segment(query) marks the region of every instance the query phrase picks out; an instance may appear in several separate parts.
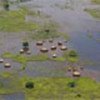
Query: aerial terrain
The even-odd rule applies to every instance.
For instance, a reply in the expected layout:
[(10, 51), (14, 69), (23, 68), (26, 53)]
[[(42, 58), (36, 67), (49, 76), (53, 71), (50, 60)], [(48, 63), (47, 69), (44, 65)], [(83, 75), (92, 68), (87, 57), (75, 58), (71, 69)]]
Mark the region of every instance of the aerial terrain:
[(100, 100), (100, 0), (0, 0), (0, 100)]

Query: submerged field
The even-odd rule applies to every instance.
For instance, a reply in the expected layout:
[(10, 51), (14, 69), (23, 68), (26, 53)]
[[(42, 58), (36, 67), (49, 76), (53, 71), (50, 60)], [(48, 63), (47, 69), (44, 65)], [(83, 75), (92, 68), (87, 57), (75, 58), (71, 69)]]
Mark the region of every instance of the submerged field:
[[(99, 100), (100, 98), (99, 93), (100, 95), (100, 40), (100, 13), (99, 0), (92, 0), (90, 3), (90, 0), (57, 0), (53, 1), (45, 0), (31, 0), (27, 2), (15, 3), (11, 2), (9, 11), (2, 9), (2, 5), (0, 5), (0, 100)], [(28, 41), (29, 45), (29, 51), (24, 51), (23, 43)], [(78, 73), (78, 75), (74, 76), (74, 72)], [(6, 66), (7, 63), (11, 65), (10, 66)], [(38, 45), (36, 44), (41, 43)]]
[[(26, 99), (27, 100), (41, 100), (41, 98), (45, 100), (57, 99), (58, 100), (63, 99), (61, 100), (66, 100), (66, 97), (69, 100), (82, 100), (86, 99), (87, 100), (91, 100), (93, 98), (97, 100), (99, 100), (100, 96), (99, 97), (100, 89), (99, 91), (100, 85), (100, 84), (99, 84), (92, 80), (87, 78), (71, 79), (73, 78), (44, 78), (46, 77), (42, 78), (27, 78), (29, 77), (17, 78), (15, 75), (15, 77), (10, 76), (10, 80), (12, 80), (7, 84), (9, 85), (5, 88), (2, 84), (2, 88), (0, 88), (0, 93), (2, 94), (15, 93), (15, 94), (20, 90), (21, 93), (24, 93), (24, 95)], [(25, 88), (25, 84), (28, 82), (33, 82), (34, 84), (34, 88), (30, 89)], [(73, 87), (71, 87), (70, 84), (73, 83), (76, 85)], [(10, 87), (11, 87), (10, 90), (6, 89)], [(17, 79), (15, 80), (14, 78), (15, 78)], [(12, 87), (13, 85), (13, 89)], [(21, 99), (23, 100), (23, 98)]]

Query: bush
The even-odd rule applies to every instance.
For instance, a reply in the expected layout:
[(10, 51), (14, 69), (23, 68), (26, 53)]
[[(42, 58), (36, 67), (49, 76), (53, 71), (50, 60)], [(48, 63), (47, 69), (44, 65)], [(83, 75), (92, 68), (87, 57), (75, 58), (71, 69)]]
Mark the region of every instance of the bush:
[(74, 88), (76, 85), (76, 83), (74, 82), (69, 82), (68, 85), (69, 87)]
[(25, 85), (26, 88), (30, 89), (34, 88), (34, 83), (32, 82), (27, 82)]
[(72, 49), (69, 53), (69, 56), (72, 57), (77, 57), (77, 53), (73, 50)]

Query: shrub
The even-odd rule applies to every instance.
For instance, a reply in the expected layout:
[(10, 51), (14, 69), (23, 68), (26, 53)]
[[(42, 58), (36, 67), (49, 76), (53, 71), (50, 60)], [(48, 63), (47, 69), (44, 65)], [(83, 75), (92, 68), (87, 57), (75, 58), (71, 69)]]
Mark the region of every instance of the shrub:
[(32, 82), (27, 82), (25, 85), (26, 88), (30, 89), (34, 88), (34, 83)]

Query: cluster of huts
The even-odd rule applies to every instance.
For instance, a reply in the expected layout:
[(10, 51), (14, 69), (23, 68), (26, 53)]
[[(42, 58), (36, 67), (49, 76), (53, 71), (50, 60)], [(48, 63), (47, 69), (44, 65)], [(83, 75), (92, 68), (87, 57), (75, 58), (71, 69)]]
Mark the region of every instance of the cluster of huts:
[(81, 72), (79, 72), (84, 70), (83, 66), (81, 66), (77, 68), (75, 67), (68, 67), (67, 71), (72, 73), (72, 76), (75, 77), (80, 77), (81, 76)]
[[(51, 51), (55, 51), (60, 48), (61, 51), (66, 51), (68, 48), (64, 45), (62, 41), (58, 41), (56, 46), (55, 44), (54, 46), (53, 41), (54, 43), (53, 39), (49, 39), (48, 42), (52, 45), (49, 50), (45, 45), (44, 47), (44, 43), (46, 42), (42, 41), (37, 41), (36, 44), (37, 47), (41, 47), (39, 48), (41, 53), (47, 53)], [(31, 54), (31, 51), (29, 49), (29, 43), (27, 42), (23, 42), (22, 46), (23, 44), (23, 48), (21, 49), (20, 50), (20, 54), (27, 53), (27, 54)], [(57, 54), (55, 53), (51, 56), (54, 58), (58, 57), (57, 56)]]
[[(29, 46), (29, 42), (25, 41), (23, 42), (22, 43), (22, 47), (19, 52), (21, 53), (19, 54), (25, 54), (23, 53), (30, 55), (31, 53)], [(55, 51), (56, 51), (58, 47), (59, 47), (61, 51), (63, 51), (67, 50), (67, 48), (65, 45), (64, 46), (62, 41), (58, 41), (57, 44), (58, 45), (52, 45), (51, 47), (51, 51)], [(37, 41), (36, 44), (37, 47), (40, 47), (40, 51), (41, 53), (45, 53), (50, 52), (50, 50), (46, 47), (44, 45), (44, 41)], [(10, 68), (11, 66), (11, 64), (7, 62), (8, 63), (5, 63), (4, 62), (4, 59), (1, 58), (0, 61), (0, 63), (3, 63), (5, 68)], [(49, 39), (48, 41), (51, 45), (54, 41), (53, 39)], [(55, 53), (51, 56), (54, 58), (58, 57), (57, 56), (57, 54)]]
[[(52, 39), (48, 39), (50, 40), (46, 40), (51, 44), (51, 47), (49, 49), (43, 44), (47, 41), (38, 41), (36, 42), (36, 46), (39, 47), (40, 52), (43, 53), (47, 53), (51, 51), (57, 51), (55, 50), (60, 49), (62, 51), (66, 51), (68, 49), (64, 44), (62, 41), (57, 41), (56, 45), (53, 44), (54, 40)], [(21, 54), (26, 54), (30, 55), (31, 53), (29, 46), (29, 42), (25, 41), (23, 42), (22, 43), (22, 47), (19, 52)], [(75, 77), (80, 77), (81, 76), (80, 72), (75, 68), (77, 67), (68, 67), (68, 71), (73, 73), (71, 74)], [(5, 60), (1, 58), (0, 61), (0, 63), (3, 63), (5, 64), (4, 65), (5, 68), (10, 68), (11, 66), (11, 64), (9, 63), (4, 63), (4, 61)], [(57, 54), (55, 52), (52, 56), (53, 58), (57, 58)], [(82, 70), (83, 70), (83, 67), (79, 68)]]
[(4, 63), (4, 67), (6, 68), (10, 68), (11, 66), (11, 64), (7, 62), (6, 64), (4, 61), (5, 60), (1, 58), (0, 61), (0, 63)]

